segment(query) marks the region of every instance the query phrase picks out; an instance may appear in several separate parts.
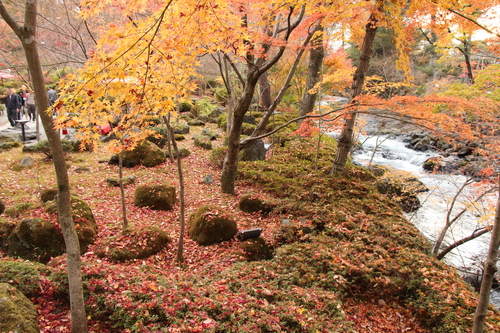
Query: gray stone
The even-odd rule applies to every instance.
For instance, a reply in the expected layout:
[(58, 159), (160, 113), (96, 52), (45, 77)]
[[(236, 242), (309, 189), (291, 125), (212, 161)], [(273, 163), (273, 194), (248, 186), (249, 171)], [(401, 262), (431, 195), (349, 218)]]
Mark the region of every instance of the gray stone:
[(32, 166), (34, 164), (34, 160), (30, 157), (28, 156), (26, 157), (25, 157), (21, 160), (20, 165), (26, 167)]
[(205, 176), (203, 180), (203, 183), (206, 184), (210, 185), (214, 183), (213, 175), (209, 174)]
[(32, 333), (39, 333), (40, 331), (37, 320), (38, 313), (34, 306), (28, 298), (15, 288), (6, 283), (0, 283), (0, 332)]
[(265, 160), (266, 150), (263, 140), (255, 140), (254, 142), (250, 144), (250, 146), (246, 148), (241, 151), (239, 157), (241, 161), (250, 161)]

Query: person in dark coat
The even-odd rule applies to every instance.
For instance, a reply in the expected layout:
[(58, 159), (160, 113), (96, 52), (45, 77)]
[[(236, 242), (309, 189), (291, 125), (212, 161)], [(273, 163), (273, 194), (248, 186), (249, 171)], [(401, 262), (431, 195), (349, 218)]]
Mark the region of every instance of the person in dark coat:
[(8, 94), (6, 98), (6, 106), (8, 119), (12, 127), (15, 127), (16, 123), (15, 120), (19, 119), (21, 107), (22, 107), (22, 99), (20, 95), (16, 93), (14, 88), (10, 88), (8, 91)]

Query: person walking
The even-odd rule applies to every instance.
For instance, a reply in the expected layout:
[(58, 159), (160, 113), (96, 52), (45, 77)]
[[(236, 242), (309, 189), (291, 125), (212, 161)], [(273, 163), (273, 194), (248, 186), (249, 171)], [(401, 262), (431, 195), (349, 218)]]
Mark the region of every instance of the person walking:
[(53, 89), (53, 87), (49, 87), (51, 88), (47, 91), (47, 96), (49, 100), (49, 106), (52, 106), (58, 97), (57, 94), (56, 90)]
[(26, 97), (26, 102), (28, 114), (28, 119), (31, 121), (35, 121), (36, 119), (36, 113), (35, 96), (33, 92), (29, 90), (27, 90)]
[(8, 119), (12, 127), (15, 127), (16, 123), (15, 120), (19, 119), (20, 114), (20, 110), (22, 106), (22, 101), (20, 96), (16, 92), (14, 88), (9, 88), (7, 97), (6, 98), (6, 103), (7, 113)]

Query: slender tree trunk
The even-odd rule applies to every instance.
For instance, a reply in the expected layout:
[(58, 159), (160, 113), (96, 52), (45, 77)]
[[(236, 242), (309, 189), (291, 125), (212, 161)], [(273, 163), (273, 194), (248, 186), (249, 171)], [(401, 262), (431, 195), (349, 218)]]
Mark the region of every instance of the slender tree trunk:
[(2, 17), (17, 35), (23, 46), (30, 73), (32, 77), (32, 84), (35, 95), (35, 99), (38, 111), (47, 136), (53, 159), (57, 182), (58, 190), (57, 200), (58, 216), (66, 246), (71, 316), (71, 327), (73, 333), (84, 333), (88, 331), (86, 318), (82, 284), (80, 249), (78, 237), (72, 217), (70, 189), (65, 157), (58, 132), (54, 129), (52, 117), (46, 111), (49, 105), (45, 89), (44, 77), (37, 48), (36, 37), (37, 0), (26, 0), (24, 26), (19, 26), (15, 20), (8, 13), (3, 3), (0, 0), (0, 13)]
[(262, 107), (266, 110), (272, 105), (271, 89), (268, 78), (268, 73), (266, 72), (261, 75), (259, 79), (260, 95), (260, 101), (261, 107)]
[(470, 58), (472, 45), (470, 44), (472, 43), (470, 38), (467, 39), (462, 41), (463, 46), (462, 48), (458, 47), (457, 48), (464, 56), (465, 61), (467, 69), (467, 74), (466, 83), (470, 85), (474, 83), (474, 79), (471, 62)]
[(123, 160), (121, 154), (118, 154), (119, 168), (119, 183), (121, 198), (122, 213), (123, 221), (123, 230), (124, 230), (129, 226), (128, 221), (126, 209), (125, 195), (124, 191), (123, 176)]
[[(372, 13), (365, 28), (365, 34), (361, 50), (360, 63), (354, 74), (354, 81), (352, 87), (351, 103), (362, 91), (364, 82), (369, 66), (373, 42), (376, 34), (378, 21), (374, 13)], [(352, 146), (354, 128), (356, 120), (356, 113), (351, 113), (346, 116), (344, 125), (338, 142), (338, 146), (333, 167), (332, 168), (330, 174), (335, 175), (341, 174), (344, 170), (347, 159)]]
[(483, 332), (487, 308), (488, 308), (492, 282), (495, 274), (497, 271), (497, 265), (500, 243), (500, 175), (498, 181), (498, 196), (495, 215), (489, 248), (486, 261), (484, 267), (484, 271), (480, 291), (478, 303), (474, 317), (474, 322), (472, 330), (472, 333), (481, 333)]
[(184, 262), (184, 255), (183, 251), (184, 247), (185, 223), (185, 190), (183, 173), (181, 159), (182, 159), (173, 134), (173, 129), (170, 123), (170, 117), (166, 118), (165, 116), (165, 120), (168, 130), (170, 139), (175, 152), (177, 156), (177, 160), (178, 174), (180, 185), (180, 232), (178, 244), (177, 257), (177, 262)]
[(309, 113), (313, 112), (315, 103), (318, 95), (317, 92), (310, 92), (316, 85), (319, 81), (321, 76), (321, 69), (323, 64), (323, 60), (325, 56), (325, 50), (323, 44), (323, 36), (324, 28), (322, 25), (318, 25), (316, 31), (320, 32), (321, 34), (311, 42), (312, 46), (310, 53), (308, 68), (308, 72), (305, 91), (301, 104), (299, 112), (301, 117)]

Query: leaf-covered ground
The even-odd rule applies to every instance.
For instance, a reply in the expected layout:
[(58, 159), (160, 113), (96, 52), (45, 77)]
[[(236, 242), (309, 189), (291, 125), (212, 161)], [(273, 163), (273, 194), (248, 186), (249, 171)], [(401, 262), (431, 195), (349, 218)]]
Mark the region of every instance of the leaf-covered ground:
[[(175, 261), (179, 230), (179, 201), (172, 211), (157, 211), (133, 206), (134, 185), (126, 188), (128, 220), (133, 227), (158, 226), (169, 234), (172, 240), (167, 249), (147, 259), (116, 263), (97, 257), (93, 252), (108, 239), (121, 233), (122, 227), (119, 189), (107, 185), (106, 178), (118, 176), (118, 168), (101, 162), (110, 156), (102, 147), (95, 153), (73, 153), (68, 160), (72, 191), (90, 204), (99, 226), (98, 240), (83, 256), (83, 271), (90, 331), (95, 332), (454, 332), (470, 330), (477, 295), (446, 265), (428, 256), (429, 245), (416, 229), (402, 217), (399, 207), (376, 191), (375, 180), (367, 171), (350, 167), (346, 178), (338, 179), (328, 176), (333, 150), (330, 142), (323, 142), (316, 169), (315, 142), (302, 139), (289, 142), (285, 148), (276, 148), (265, 162), (241, 163), (235, 196), (220, 193), (218, 168), (209, 162), (207, 150), (195, 147), (190, 138), (178, 144), (192, 152), (183, 161), (186, 190), (186, 217), (204, 204), (216, 205), (228, 211), (236, 219), (239, 230), (263, 227), (262, 237), (273, 247), (274, 259), (266, 261), (245, 262), (237, 240), (210, 246), (199, 246), (185, 235), (185, 263), (179, 264)], [(40, 155), (30, 155), (36, 162), (34, 167), (21, 169), (16, 166), (25, 155), (18, 149), (0, 153), (0, 196), (8, 207), (19, 206), (18, 216), (2, 215), (1, 220), (16, 222), (23, 218), (38, 216), (48, 218), (39, 199), (41, 190), (54, 186), (53, 166)], [(39, 288), (31, 297), (39, 312), (39, 322), (42, 332), (69, 332), (69, 312), (66, 292), (64, 256), (53, 259), (41, 273)], [(168, 161), (163, 165), (153, 168), (138, 167), (125, 170), (125, 176), (136, 175), (136, 185), (167, 182), (179, 188), (176, 164)], [(244, 213), (238, 209), (239, 197), (251, 193), (276, 207), (269, 216)], [(500, 316), (491, 310), (486, 325), (489, 332), (500, 332)], [(209, 173), (216, 182), (209, 186), (201, 181)], [(290, 220), (290, 225), (284, 230), (283, 219)], [(78, 167), (88, 167), (88, 171), (78, 172)], [(2, 252), (2, 261), (11, 260)], [(138, 239), (127, 239), (132, 244)], [(221, 146), (221, 138), (215, 144)]]

